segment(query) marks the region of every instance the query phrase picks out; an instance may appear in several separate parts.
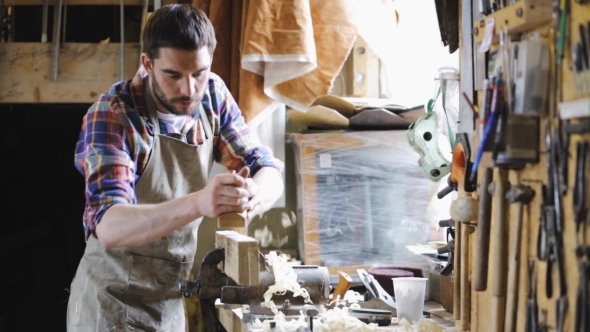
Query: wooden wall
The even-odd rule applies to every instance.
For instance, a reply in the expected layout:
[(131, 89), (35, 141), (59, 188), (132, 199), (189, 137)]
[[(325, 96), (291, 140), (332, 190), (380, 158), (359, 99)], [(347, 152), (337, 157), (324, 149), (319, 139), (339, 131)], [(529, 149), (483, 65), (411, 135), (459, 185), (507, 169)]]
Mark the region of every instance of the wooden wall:
[[(5, 43), (0, 45), (0, 103), (93, 103), (101, 93), (108, 91), (111, 85), (120, 80), (120, 44), (107, 43), (103, 44), (77, 43), (65, 44), (60, 51), (59, 62), (59, 72), (57, 81), (51, 81), (51, 73), (52, 45), (48, 43)], [(134, 75), (138, 68), (140, 55), (139, 44), (126, 44), (125, 51), (125, 79), (131, 79)]]
[[(537, 238), (540, 227), (540, 220), (542, 205), (542, 186), (546, 181), (547, 177), (544, 117), (541, 122), (539, 148), (541, 158), (538, 164), (527, 165), (525, 169), (518, 171), (512, 170), (508, 171), (508, 179), (511, 184), (525, 184), (535, 189), (535, 196), (531, 203), (523, 209), (522, 249), (520, 253), (519, 282), (517, 289), (518, 299), (515, 331), (525, 331), (527, 295), (529, 284), (528, 262), (534, 261), (536, 269), (536, 280), (538, 312), (541, 321), (546, 311), (545, 323), (552, 328), (556, 327), (556, 302), (559, 295), (558, 275), (555, 266), (553, 270), (553, 297), (548, 299), (545, 290), (547, 263), (537, 258)], [(568, 166), (568, 189), (566, 195), (562, 197), (563, 219), (564, 231), (563, 235), (565, 266), (567, 282), (567, 292), (568, 308), (565, 320), (564, 331), (573, 331), (576, 308), (576, 295), (580, 278), (577, 259), (575, 255), (576, 239), (573, 215), (573, 189), (575, 182), (576, 164), (576, 144), (581, 139), (590, 140), (590, 134), (572, 135), (569, 143)], [(507, 278), (492, 269), (492, 258), (495, 239), (491, 237), (490, 250), (490, 261), (488, 271), (488, 286), (485, 292), (476, 292), (473, 288), (473, 280), (475, 264), (475, 256), (478, 245), (477, 241), (478, 229), (476, 225), (474, 233), (470, 235), (470, 265), (471, 299), (470, 322), (469, 331), (503, 331), (503, 312), (505, 297), (493, 297), (491, 284), (498, 278)], [(571, 0), (567, 28), (567, 39), (565, 47), (565, 62), (562, 68), (561, 78), (559, 83), (562, 94), (561, 102), (583, 98), (585, 96), (575, 96), (572, 75), (571, 52), (573, 44), (579, 41), (578, 34), (578, 24), (590, 22), (590, 5), (583, 5)], [(509, 248), (513, 245), (516, 207), (508, 204), (508, 212), (504, 220), (507, 224), (507, 233), (499, 245)], [(495, 220), (497, 212), (497, 202), (494, 198), (491, 222), (491, 235), (498, 226)], [(537, 26), (528, 30), (524, 34), (534, 31), (540, 32), (545, 38), (548, 34), (548, 26)], [(494, 171), (494, 180), (498, 180), (498, 170)], [(459, 320), (456, 324), (460, 331), (463, 325)], [(481, 184), (482, 171), (480, 166), (479, 179)], [(590, 240), (587, 233), (585, 238), (587, 245)]]

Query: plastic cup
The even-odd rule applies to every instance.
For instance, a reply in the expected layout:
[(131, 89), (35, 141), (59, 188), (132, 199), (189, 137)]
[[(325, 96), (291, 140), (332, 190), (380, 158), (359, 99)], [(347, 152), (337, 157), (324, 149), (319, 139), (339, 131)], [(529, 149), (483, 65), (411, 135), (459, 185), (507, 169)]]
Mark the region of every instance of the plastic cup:
[(397, 315), (398, 319), (405, 318), (411, 324), (418, 322), (422, 317), (424, 305), (427, 282), (428, 278), (406, 277), (400, 278), (392, 278), (397, 309)]

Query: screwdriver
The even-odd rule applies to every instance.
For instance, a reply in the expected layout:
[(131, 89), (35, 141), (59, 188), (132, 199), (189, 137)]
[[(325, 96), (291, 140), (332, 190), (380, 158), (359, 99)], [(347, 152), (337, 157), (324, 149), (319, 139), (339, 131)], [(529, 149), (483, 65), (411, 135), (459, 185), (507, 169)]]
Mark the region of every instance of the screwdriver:
[[(579, 56), (582, 58), (577, 61), (580, 61), (583, 65), (587, 71), (590, 67), (588, 55), (589, 54), (588, 47), (588, 43), (586, 37), (585, 29), (586, 29), (583, 24), (579, 24), (579, 29), (580, 45)], [(590, 21), (588, 27), (590, 28)]]

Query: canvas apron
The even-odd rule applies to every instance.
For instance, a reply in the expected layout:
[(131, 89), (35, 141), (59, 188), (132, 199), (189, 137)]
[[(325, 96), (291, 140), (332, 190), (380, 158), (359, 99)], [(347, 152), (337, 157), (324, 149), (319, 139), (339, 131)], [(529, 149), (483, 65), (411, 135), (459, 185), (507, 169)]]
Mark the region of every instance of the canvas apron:
[[(69, 299), (67, 318), (68, 331), (94, 332), (119, 331), (165, 331), (174, 332), (185, 331), (185, 314), (181, 294), (177, 292), (179, 280), (189, 278), (197, 245), (197, 233), (202, 217), (160, 239), (146, 245), (134, 248), (117, 248), (105, 250), (94, 237), (89, 237), (84, 255), (78, 268)], [(200, 114), (206, 138), (202, 145), (194, 146), (184, 142), (185, 131), (179, 139), (160, 134), (156, 110), (146, 80), (146, 102), (154, 129), (153, 148), (147, 165), (135, 188), (138, 204), (161, 203), (202, 189), (207, 183), (213, 160), (211, 126), (201, 105)]]

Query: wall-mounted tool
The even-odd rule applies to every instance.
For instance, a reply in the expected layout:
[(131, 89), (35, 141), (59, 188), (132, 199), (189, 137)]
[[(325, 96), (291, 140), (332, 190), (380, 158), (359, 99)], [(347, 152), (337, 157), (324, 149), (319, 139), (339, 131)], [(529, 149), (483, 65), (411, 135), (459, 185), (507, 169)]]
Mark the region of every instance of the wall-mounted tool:
[(586, 189), (587, 185), (586, 178), (586, 161), (590, 144), (586, 141), (582, 141), (577, 143), (576, 180), (573, 201), (574, 220), (576, 224), (576, 243), (577, 241), (576, 256), (578, 261), (579, 273), (579, 284), (576, 299), (575, 324), (574, 332), (590, 331), (590, 247), (585, 244), (585, 232), (587, 224), (587, 216), (588, 212), (586, 204)]
[(452, 181), (459, 184), (465, 192), (474, 192), (476, 189), (476, 181), (471, 180), (478, 177), (472, 174), (473, 170), (471, 159), (471, 150), (469, 142), (469, 138), (467, 133), (458, 133), (456, 136), (456, 144), (453, 153), (453, 158), (451, 166), (451, 175)]
[(450, 212), (452, 218), (456, 223), (458, 234), (456, 232), (455, 256), (460, 256), (459, 260), (460, 264), (455, 266), (455, 278), (459, 280), (459, 287), (455, 289), (455, 293), (459, 288), (460, 294), (459, 299), (460, 303), (458, 308), (459, 312), (460, 325), (463, 331), (469, 330), (470, 322), (471, 292), (469, 265), (470, 267), (469, 258), (470, 235), (473, 229), (471, 223), (477, 220), (478, 216), (478, 204), (477, 200), (467, 194), (462, 194), (459, 198), (451, 203)]
[(556, 331), (563, 331), (563, 327), (566, 313), (568, 309), (567, 288), (565, 273), (565, 263), (563, 259), (563, 225), (561, 199), (559, 184), (560, 171), (559, 168), (559, 155), (557, 150), (561, 148), (558, 142), (554, 138), (560, 134), (557, 128), (553, 134), (550, 128), (550, 120), (548, 117), (547, 122), (546, 139), (547, 159), (548, 179), (546, 188), (543, 193), (548, 196), (543, 198), (544, 204), (542, 214), (544, 212), (547, 241), (547, 257), (546, 292), (548, 298), (551, 298), (553, 294), (553, 265), (556, 265), (558, 274), (560, 289), (560, 296), (556, 303)]
[(514, 65), (513, 73), (514, 89), (514, 101), (513, 114), (522, 115), (540, 116), (545, 113), (547, 102), (547, 92), (550, 62), (549, 46), (539, 38), (531, 37), (527, 39), (514, 44), (512, 53)]
[(475, 176), (471, 173), (473, 169), (471, 159), (471, 151), (468, 136), (465, 132), (456, 134), (455, 147), (453, 151), (451, 167), (451, 175), (447, 178), (448, 186), (439, 192), (436, 196), (440, 199), (447, 195), (449, 193), (460, 189), (465, 192), (474, 192), (476, 188)]
[[(586, 222), (588, 211), (586, 205), (586, 170), (586, 161), (589, 149), (589, 143), (586, 141), (581, 141), (577, 143), (576, 177), (576, 182), (574, 188), (573, 204), (574, 218), (576, 225), (576, 231), (579, 235), (582, 229), (582, 227)], [(580, 245), (584, 243), (584, 238), (578, 235), (577, 240), (577, 244)]]
[(516, 43), (512, 43), (506, 32), (500, 34), (501, 50), (500, 64), (505, 83), (503, 93), (506, 100), (501, 100), (496, 128), (496, 133), (492, 150), (494, 163), (514, 169), (519, 169), (530, 163), (537, 163), (539, 159), (538, 145), (539, 141), (539, 116), (544, 112), (546, 101), (547, 81), (546, 77), (549, 71), (549, 53), (547, 45), (537, 37), (530, 37), (526, 40)]
[(474, 281), (474, 289), (477, 291), (485, 291), (487, 288), (487, 284), (488, 264), (490, 237), (492, 198), (488, 190), (488, 188), (493, 179), (493, 168), (485, 166), (479, 190), (479, 203), (478, 226), (477, 232), (478, 234), (478, 243), (475, 261)]
[(503, 123), (503, 128), (497, 149), (497, 154), (495, 160), (495, 164), (517, 169), (523, 168), (527, 164), (539, 163), (539, 150), (540, 124), (540, 118), (535, 116), (525, 116), (521, 115), (507, 114)]
[(454, 268), (455, 254), (455, 230), (456, 224), (453, 219), (448, 219), (439, 221), (439, 227), (447, 227), (447, 234), (446, 236), (447, 244), (436, 249), (439, 255), (448, 254), (448, 258), (447, 263), (440, 272), (440, 275), (445, 276), (450, 276), (453, 272)]
[[(440, 272), (440, 275), (445, 276), (450, 276), (454, 269), (455, 257), (454, 259), (455, 251), (455, 228), (450, 227), (447, 230), (447, 234), (446, 238), (448, 244), (443, 247), (437, 249), (438, 254), (443, 254), (447, 252), (449, 253), (448, 262), (443, 268)], [(447, 221), (452, 221), (452, 225), (455, 227), (455, 223), (450, 219)], [(447, 227), (449, 226), (441, 226), (442, 227)], [(439, 224), (440, 226), (440, 221)]]
[(590, 122), (585, 121), (581, 121), (578, 123), (567, 123), (564, 127), (564, 131), (566, 135), (576, 134), (580, 134), (589, 133), (590, 131)]
[(519, 184), (511, 186), (506, 195), (506, 198), (509, 203), (516, 205), (516, 213), (512, 221), (513, 225), (512, 243), (509, 247), (508, 264), (508, 279), (505, 318), (504, 332), (510, 332), (515, 331), (516, 321), (516, 315), (518, 299), (518, 290), (519, 280), (524, 280), (524, 276), (519, 278), (521, 250), (521, 241), (523, 225), (523, 208), (530, 203), (535, 195), (534, 190), (530, 187)]
[[(502, 106), (502, 95), (503, 87), (502, 74), (500, 71), (497, 76), (492, 79), (491, 88), (492, 86), (489, 117), (487, 118), (484, 131), (481, 137), (480, 144), (474, 161), (472, 165), (472, 169), (470, 177), (470, 181), (475, 181), (475, 177), (484, 152), (488, 146), (488, 142), (492, 140), (493, 132), (497, 131), (496, 129), (500, 115)], [(479, 112), (487, 113), (486, 106)]]
[(541, 331), (537, 327), (538, 319), (537, 291), (536, 293), (537, 283), (535, 269), (535, 262), (533, 259), (529, 264), (528, 274), (529, 280), (528, 278), (529, 287), (527, 295), (526, 317), (525, 328), (525, 332), (536, 332)]
[(506, 201), (505, 197), (508, 185), (507, 175), (507, 170), (499, 168), (495, 168), (494, 173), (494, 181), (490, 184), (489, 189), (494, 201), (494, 217), (491, 238), (492, 251), (491, 266), (495, 276), (492, 281), (492, 293), (496, 304), (493, 309), (492, 316), (498, 327), (503, 327), (505, 308), (505, 303), (507, 276), (507, 247), (505, 244), (505, 240), (508, 228), (506, 217)]
[(579, 42), (573, 45), (572, 46), (572, 60), (574, 72), (573, 74), (574, 86), (574, 94), (577, 96), (581, 96), (590, 93), (590, 20), (586, 24), (580, 23), (577, 30), (579, 38)]
[(576, 297), (576, 306), (574, 332), (585, 332), (590, 330), (590, 292), (589, 288), (590, 280), (590, 247), (586, 246), (579, 246), (576, 251), (576, 255), (578, 260), (579, 270), (580, 275), (579, 280), (579, 286)]

